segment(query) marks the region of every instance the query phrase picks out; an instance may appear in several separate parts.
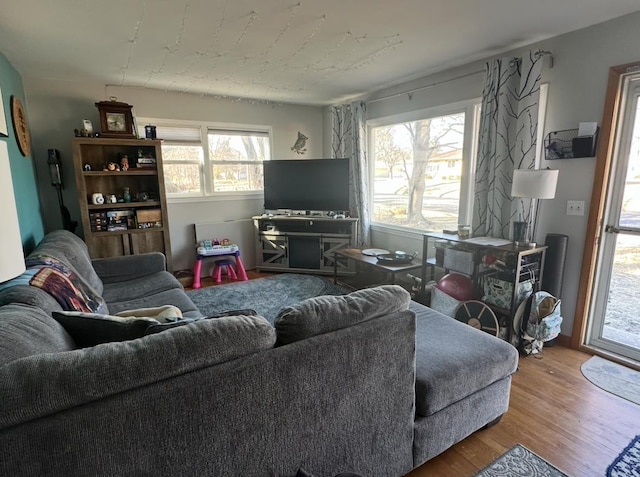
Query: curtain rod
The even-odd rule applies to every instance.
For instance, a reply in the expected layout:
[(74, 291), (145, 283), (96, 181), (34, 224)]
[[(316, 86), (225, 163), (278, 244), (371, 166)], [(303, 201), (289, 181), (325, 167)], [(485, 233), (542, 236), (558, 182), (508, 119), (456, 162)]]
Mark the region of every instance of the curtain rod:
[[(478, 74), (484, 73), (484, 70), (478, 70), (451, 78), (437, 82), (418, 88), (373, 99), (365, 102), (369, 104), (385, 100), (407, 94), (410, 100), (413, 93), (427, 89), (456, 80), (461, 79)], [(554, 60), (552, 52), (547, 50), (538, 50), (534, 53), (537, 57), (546, 56), (550, 56), (550, 67), (553, 68), (553, 62)]]
[(374, 99), (365, 102), (369, 104), (385, 100), (406, 94), (411, 96), (413, 93), (427, 89), (446, 83), (478, 74), (483, 73), (485, 70), (478, 70), (451, 78), (437, 82), (424, 86), (410, 90), (397, 93)]

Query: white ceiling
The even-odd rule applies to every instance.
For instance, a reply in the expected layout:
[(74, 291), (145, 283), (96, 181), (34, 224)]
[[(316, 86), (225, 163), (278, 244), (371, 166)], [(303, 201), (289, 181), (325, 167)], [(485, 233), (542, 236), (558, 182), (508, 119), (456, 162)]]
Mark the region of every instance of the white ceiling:
[(332, 104), (395, 84), (490, 56), (639, 10), (639, 0), (188, 0), (2, 0), (0, 19), (0, 50), (23, 76), (64, 80), (94, 81), (111, 85), (137, 86), (194, 93), (308, 104)]

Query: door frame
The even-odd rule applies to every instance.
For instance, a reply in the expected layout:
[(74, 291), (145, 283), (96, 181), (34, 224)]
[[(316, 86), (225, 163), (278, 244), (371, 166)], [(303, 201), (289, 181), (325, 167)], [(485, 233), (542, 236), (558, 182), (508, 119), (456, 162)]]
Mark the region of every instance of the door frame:
[(598, 248), (604, 215), (607, 192), (609, 184), (616, 130), (618, 125), (622, 94), (621, 84), (623, 75), (630, 73), (640, 72), (640, 61), (631, 63), (610, 67), (603, 116), (596, 156), (596, 164), (584, 246), (578, 293), (570, 346), (574, 348), (592, 353), (607, 355), (606, 352), (597, 351), (593, 348), (585, 345), (586, 330), (592, 294), (592, 290), (595, 285), (595, 272), (598, 256)]

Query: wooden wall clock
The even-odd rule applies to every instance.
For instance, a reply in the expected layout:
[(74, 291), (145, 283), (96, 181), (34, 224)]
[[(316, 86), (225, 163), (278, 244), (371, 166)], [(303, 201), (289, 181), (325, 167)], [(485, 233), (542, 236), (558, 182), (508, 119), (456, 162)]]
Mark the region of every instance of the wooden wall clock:
[(95, 105), (98, 109), (100, 117), (101, 131), (101, 136), (108, 138), (136, 138), (134, 131), (132, 109), (132, 105), (125, 103), (116, 101), (114, 97), (108, 101), (95, 102)]
[(11, 113), (14, 131), (19, 150), (23, 156), (30, 156), (31, 152), (31, 141), (29, 128), (26, 116), (21, 100), (16, 96), (11, 96)]

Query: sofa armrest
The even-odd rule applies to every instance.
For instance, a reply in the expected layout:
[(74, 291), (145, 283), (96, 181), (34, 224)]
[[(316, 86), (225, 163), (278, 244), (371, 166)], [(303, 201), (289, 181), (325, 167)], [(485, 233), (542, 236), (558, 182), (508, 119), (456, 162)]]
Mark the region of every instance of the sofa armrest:
[(114, 283), (143, 277), (148, 275), (166, 270), (166, 259), (163, 253), (157, 252), (108, 258), (98, 259), (93, 259), (92, 264), (97, 274), (105, 284)]
[(0, 430), (5, 428), (156, 383), (204, 368), (229, 361), (273, 347), (275, 343), (275, 331), (265, 318), (258, 316), (241, 316), (198, 321), (185, 326), (179, 327), (131, 341), (107, 343), (88, 348), (66, 352), (43, 354), (20, 359), (0, 367), (0, 400), (3, 410), (0, 414)]

